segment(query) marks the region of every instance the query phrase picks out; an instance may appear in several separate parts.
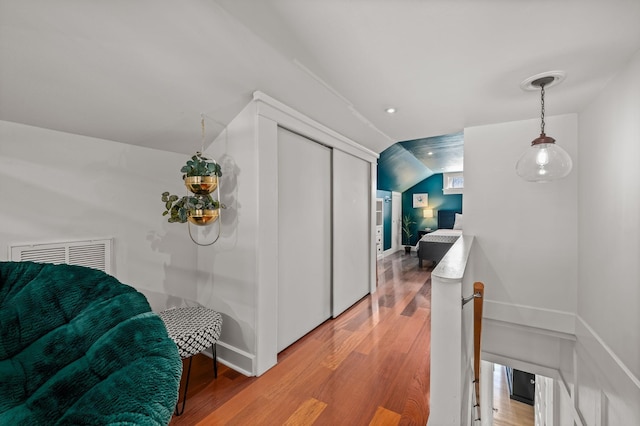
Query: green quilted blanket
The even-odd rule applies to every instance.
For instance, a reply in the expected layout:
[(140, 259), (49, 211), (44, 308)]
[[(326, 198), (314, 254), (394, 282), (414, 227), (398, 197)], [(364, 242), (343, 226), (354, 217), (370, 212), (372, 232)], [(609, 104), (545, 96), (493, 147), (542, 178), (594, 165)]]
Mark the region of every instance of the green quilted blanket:
[(162, 320), (152, 312), (146, 299), (142, 294), (103, 272), (79, 266), (43, 264), (27, 262), (0, 262), (0, 425), (107, 425), (111, 424), (168, 425), (177, 400), (182, 366), (176, 345), (168, 336)]

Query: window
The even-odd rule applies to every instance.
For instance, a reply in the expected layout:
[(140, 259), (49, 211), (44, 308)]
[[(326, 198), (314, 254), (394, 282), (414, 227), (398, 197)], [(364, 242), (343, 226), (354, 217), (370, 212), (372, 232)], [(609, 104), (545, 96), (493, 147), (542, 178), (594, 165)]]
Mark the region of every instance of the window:
[(454, 194), (462, 194), (464, 187), (464, 179), (463, 172), (453, 172), (449, 173), (443, 173), (443, 192), (445, 195)]

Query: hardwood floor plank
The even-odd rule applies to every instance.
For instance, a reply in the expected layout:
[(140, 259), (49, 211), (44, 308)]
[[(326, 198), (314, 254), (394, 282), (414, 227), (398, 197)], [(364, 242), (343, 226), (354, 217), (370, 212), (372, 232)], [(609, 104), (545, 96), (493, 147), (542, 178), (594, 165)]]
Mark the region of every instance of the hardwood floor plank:
[[(379, 345), (388, 343), (394, 334), (396, 325), (394, 321), (385, 321), (383, 320), (375, 327), (371, 329), (371, 331), (355, 350), (363, 354), (368, 354)], [(385, 319), (390, 312), (387, 308), (383, 308), (384, 314), (381, 316)]]
[(373, 418), (369, 424), (369, 426), (391, 426), (398, 425), (401, 419), (401, 415), (392, 411), (386, 409), (382, 407), (378, 407)]
[(321, 413), (326, 408), (327, 404), (312, 398), (310, 398), (303, 403), (287, 420), (284, 424), (284, 426), (290, 426), (309, 425), (313, 424)]
[(418, 269), (417, 258), (398, 253), (379, 261), (379, 286), (377, 292), (364, 298), (337, 318), (328, 320), (278, 355), (278, 364), (260, 377), (245, 377), (221, 365), (218, 380), (212, 379), (211, 360), (201, 355), (195, 357), (185, 414), (172, 418), (171, 425), (346, 425), (367, 425), (426, 424), (429, 412), (430, 274), (428, 269)]
[[(407, 402), (410, 398), (414, 400), (422, 398), (424, 402), (420, 403), (416, 405), (428, 407), (428, 397), (421, 397), (421, 393), (428, 394), (429, 388), (430, 357), (428, 351), (428, 341), (430, 338), (425, 329), (427, 326), (426, 323), (417, 335), (421, 337), (417, 340), (405, 359), (397, 367), (397, 373), (389, 388), (393, 390), (384, 401), (382, 405), (387, 408), (400, 413), (405, 413)], [(424, 382), (416, 382), (416, 375), (427, 374)], [(428, 414), (428, 409), (424, 415), (425, 424)]]
[(345, 330), (341, 330), (346, 337), (337, 344), (338, 342), (333, 341), (331, 346), (333, 350), (322, 361), (321, 366), (335, 370), (354, 349), (366, 336), (366, 331), (358, 332), (353, 332)]
[(534, 410), (533, 406), (511, 399), (510, 400), (505, 367), (496, 364), (494, 372), (494, 426), (534, 426)]
[(384, 376), (379, 370), (371, 369), (366, 356), (353, 351), (345, 360), (336, 373), (324, 387), (318, 398), (327, 402), (329, 406), (318, 419), (318, 424), (335, 425), (341, 424), (350, 425), (358, 425), (367, 424), (374, 415), (378, 405), (373, 401), (379, 401), (387, 391), (387, 381)]

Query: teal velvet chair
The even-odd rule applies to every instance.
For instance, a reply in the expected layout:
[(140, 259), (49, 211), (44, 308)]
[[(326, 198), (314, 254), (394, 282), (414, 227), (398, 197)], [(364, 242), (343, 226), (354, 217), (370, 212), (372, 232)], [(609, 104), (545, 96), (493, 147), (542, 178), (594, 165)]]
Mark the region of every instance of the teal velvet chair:
[(44, 264), (25, 262), (0, 262), (0, 425), (107, 425), (111, 424), (168, 425), (177, 400), (182, 364), (175, 343), (169, 338), (163, 322), (151, 309), (145, 297), (131, 287), (100, 271), (79, 266)]

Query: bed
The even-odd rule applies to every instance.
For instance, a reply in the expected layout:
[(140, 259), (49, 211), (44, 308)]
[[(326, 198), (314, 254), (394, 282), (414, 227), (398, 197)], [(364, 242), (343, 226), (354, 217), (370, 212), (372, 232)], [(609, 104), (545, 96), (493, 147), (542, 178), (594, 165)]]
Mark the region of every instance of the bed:
[(423, 260), (432, 261), (435, 265), (439, 262), (462, 234), (462, 215), (459, 211), (445, 210), (440, 210), (438, 213), (438, 230), (428, 233), (421, 238), (416, 245), (420, 269), (423, 265)]

